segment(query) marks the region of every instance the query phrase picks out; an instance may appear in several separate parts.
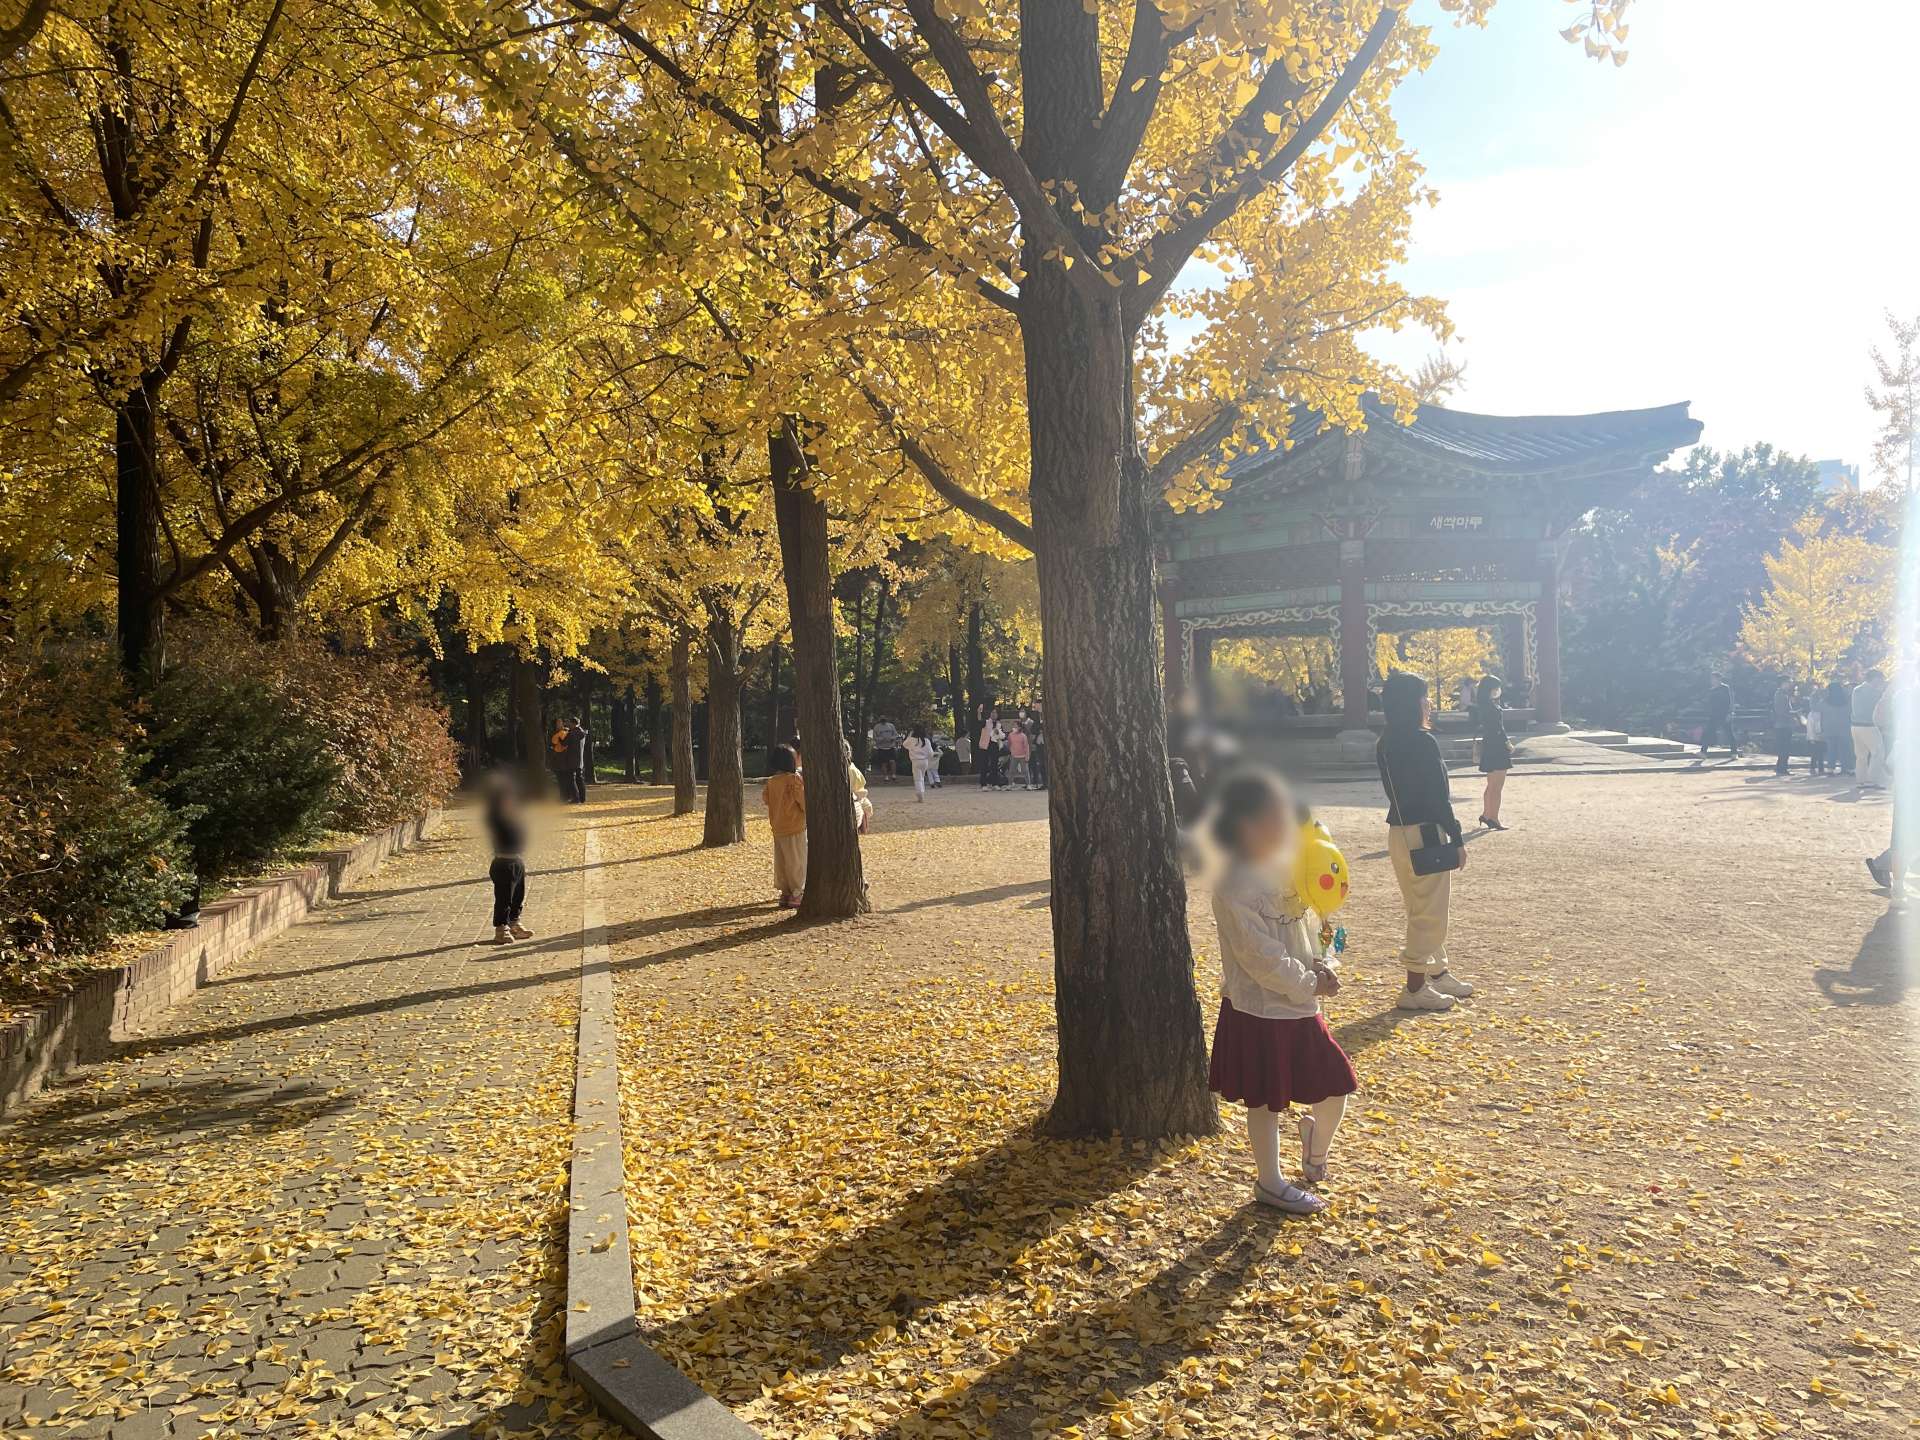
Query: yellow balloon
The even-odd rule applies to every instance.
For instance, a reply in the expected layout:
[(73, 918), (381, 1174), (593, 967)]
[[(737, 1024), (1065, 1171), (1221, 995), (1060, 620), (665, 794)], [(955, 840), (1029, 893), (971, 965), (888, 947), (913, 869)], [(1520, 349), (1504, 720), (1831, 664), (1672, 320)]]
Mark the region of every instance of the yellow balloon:
[(1349, 895), (1350, 878), (1347, 862), (1325, 826), (1317, 820), (1311, 820), (1303, 828), (1294, 866), (1294, 888), (1299, 897), (1323, 918), (1329, 917), (1343, 906)]

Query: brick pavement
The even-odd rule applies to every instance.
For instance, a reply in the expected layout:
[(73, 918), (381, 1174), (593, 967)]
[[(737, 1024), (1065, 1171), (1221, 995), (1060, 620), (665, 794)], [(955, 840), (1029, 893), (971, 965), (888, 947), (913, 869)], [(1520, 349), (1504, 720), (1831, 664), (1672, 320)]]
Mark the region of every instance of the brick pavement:
[(491, 947), (484, 857), (469, 816), (451, 814), (445, 834), (371, 876), (359, 891), (263, 948), (88, 1069), (0, 1124), (0, 1433), (34, 1428), (115, 1439), (350, 1432), (359, 1435), (595, 1434), (603, 1429), (560, 1365), (564, 1196), (579, 937), (582, 811), (554, 811), (530, 860), (529, 943)]

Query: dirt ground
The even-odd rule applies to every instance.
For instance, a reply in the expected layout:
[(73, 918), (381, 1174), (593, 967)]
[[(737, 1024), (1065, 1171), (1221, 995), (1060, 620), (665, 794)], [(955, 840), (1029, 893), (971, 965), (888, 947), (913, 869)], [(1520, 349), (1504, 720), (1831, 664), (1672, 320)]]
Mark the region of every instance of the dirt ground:
[[(1363, 1081), (1334, 1153), (1327, 1217), (1292, 1222), (1250, 1205), (1251, 1160), (1233, 1107), (1215, 1137), (1154, 1147), (1038, 1141), (1030, 1132), (1050, 1097), (1054, 1045), (1044, 796), (953, 785), (917, 806), (908, 786), (874, 787), (879, 814), (863, 848), (877, 913), (851, 925), (803, 928), (771, 909), (769, 837), (756, 812), (746, 847), (700, 851), (697, 818), (668, 819), (660, 792), (605, 787), (596, 805), (622, 1020), (629, 1187), (643, 1325), (704, 1384), (771, 1435), (1888, 1436), (1920, 1432), (1920, 1221), (1913, 922), (1872, 890), (1860, 858), (1884, 845), (1888, 807), (1829, 782), (1709, 771), (1678, 775), (1513, 778), (1503, 834), (1477, 833), (1455, 892), (1453, 964), (1481, 993), (1447, 1017), (1395, 1013), (1399, 912), (1375, 785), (1324, 785), (1312, 797), (1355, 866), (1346, 989), (1327, 1010)], [(1217, 997), (1214, 925), (1198, 888), (1189, 910), (1207, 1014)], [(1478, 814), (1477, 777), (1457, 776), (1456, 806)]]

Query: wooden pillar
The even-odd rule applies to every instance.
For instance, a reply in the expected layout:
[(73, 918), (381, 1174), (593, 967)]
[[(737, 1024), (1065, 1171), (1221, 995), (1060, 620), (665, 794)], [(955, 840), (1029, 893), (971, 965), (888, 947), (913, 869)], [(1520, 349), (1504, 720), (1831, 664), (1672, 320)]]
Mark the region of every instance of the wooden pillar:
[(1541, 591), (1537, 609), (1535, 628), (1535, 683), (1533, 701), (1536, 723), (1555, 727), (1562, 723), (1560, 687), (1559, 619), (1560, 562), (1559, 547), (1553, 540), (1541, 543), (1539, 571)]
[(1364, 540), (1347, 539), (1340, 541), (1340, 672), (1343, 725), (1348, 730), (1366, 729), (1368, 725), (1367, 697), (1369, 672), (1367, 608), (1365, 599)]

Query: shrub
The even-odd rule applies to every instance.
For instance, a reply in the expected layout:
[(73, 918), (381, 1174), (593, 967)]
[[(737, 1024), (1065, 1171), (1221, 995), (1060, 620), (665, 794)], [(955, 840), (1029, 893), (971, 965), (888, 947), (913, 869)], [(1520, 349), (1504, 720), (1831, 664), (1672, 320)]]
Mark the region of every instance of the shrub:
[(0, 954), (9, 966), (97, 948), (115, 932), (154, 927), (188, 892), (192, 880), (181, 843), (183, 822), (140, 782), (140, 731), (128, 716), (124, 696), (110, 662), (73, 656), (56, 663), (22, 662), (0, 651)]
[(245, 874), (288, 849), (311, 841), (324, 829), (329, 799), (338, 774), (323, 737), (300, 717), (291, 715), (263, 680), (233, 672), (223, 660), (204, 663), (196, 656), (172, 671), (145, 697), (153, 719), (146, 773), (161, 796), (186, 820), (186, 839), (197, 875), (206, 882)]
[(444, 800), (458, 782), (457, 747), (450, 732), (449, 718), (419, 667), (403, 661), (364, 655), (338, 655), (316, 641), (298, 639), (276, 644), (247, 642), (219, 632), (216, 640), (197, 638), (175, 648), (206, 652), (192, 663), (204, 672), (257, 679), (283, 708), (283, 713), (320, 737), (337, 773), (323, 817), (328, 829), (362, 834), (405, 820)]

